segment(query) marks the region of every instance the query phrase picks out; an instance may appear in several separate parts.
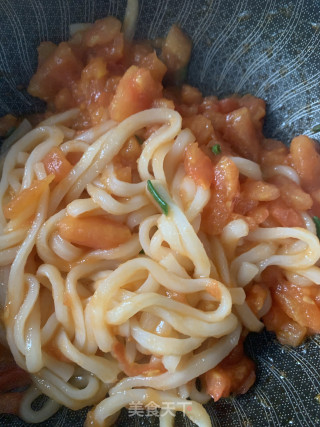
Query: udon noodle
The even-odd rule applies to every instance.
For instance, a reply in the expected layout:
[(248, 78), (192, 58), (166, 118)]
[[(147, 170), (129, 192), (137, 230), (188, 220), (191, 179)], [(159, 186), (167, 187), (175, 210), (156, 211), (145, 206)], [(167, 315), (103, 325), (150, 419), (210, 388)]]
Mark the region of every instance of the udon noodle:
[[(75, 410), (94, 404), (85, 425), (112, 425), (122, 408), (138, 402), (145, 408), (151, 403), (160, 409), (161, 426), (171, 425), (176, 411), (181, 411), (199, 426), (211, 426), (211, 421), (202, 404), (210, 399), (210, 387), (198, 386), (196, 380), (219, 365), (242, 341), (248, 331), (260, 331), (264, 326), (261, 320), (269, 311), (272, 304), (271, 292), (266, 286), (262, 305), (254, 311), (246, 296), (253, 283), (259, 283), (265, 272), (276, 266), (291, 284), (301, 287), (320, 284), (320, 272), (316, 264), (320, 256), (320, 247), (314, 224), (306, 210), (300, 213), (305, 228), (262, 222), (252, 228), (242, 215), (231, 217), (218, 234), (202, 227), (203, 213), (211, 197), (210, 188), (193, 178), (185, 167), (186, 150), (197, 140), (194, 135), (182, 122), (181, 113), (171, 108), (151, 108), (129, 116), (120, 122), (106, 120), (82, 132), (75, 132), (71, 125), (80, 112), (76, 107), (48, 118), (19, 139), (6, 154), (0, 187), (1, 209), (0, 257), (5, 294), (2, 299), (7, 342), (17, 364), (30, 373), (33, 383), (22, 400), (19, 416), (27, 422), (40, 422), (51, 416), (62, 405)], [(222, 154), (221, 161), (228, 161), (242, 178), (259, 181), (281, 175), (299, 185), (299, 174), (289, 165), (278, 165), (262, 169), (259, 163), (238, 154)], [(145, 128), (152, 130), (142, 144), (133, 178), (129, 180), (119, 178), (117, 164), (119, 152)], [(78, 152), (78, 159), (59, 181), (48, 169), (48, 157), (58, 148), (65, 158)], [(31, 405), (41, 393), (49, 397), (40, 410), (34, 410)], [(249, 382), (244, 388), (248, 389), (255, 379), (248, 372)], [(170, 413), (163, 414), (170, 403)]]
[[(20, 415), (28, 422), (43, 420), (52, 414), (59, 403), (75, 410), (88, 405), (97, 404), (88, 417), (101, 426), (132, 401), (151, 402), (172, 402), (174, 411), (186, 409), (180, 390), (185, 385), (189, 386), (188, 397), (193, 393), (196, 378), (213, 368), (226, 357), (239, 341), (242, 325), (250, 331), (259, 331), (264, 326), (246, 303), (243, 287), (270, 265), (281, 266), (288, 273), (306, 277), (320, 272), (314, 266), (320, 255), (319, 239), (309, 230), (290, 227), (259, 228), (251, 232), (244, 220), (232, 220), (223, 230), (220, 238), (207, 236), (199, 231), (201, 213), (209, 198), (209, 190), (196, 185), (187, 199), (194, 200), (187, 207), (176, 189), (177, 181), (185, 178), (180, 169), (185, 147), (195, 139), (189, 130), (181, 130), (181, 116), (175, 110), (157, 108), (138, 113), (117, 124), (110, 121), (104, 124), (101, 137), (99, 127), (81, 135), (81, 139), (66, 140), (58, 126), (65, 117), (54, 117), (51, 124), (41, 124), (18, 141), (7, 154), (0, 191), (3, 204), (8, 192), (11, 176), (21, 176), (15, 194), (22, 194), (34, 181), (46, 183), (37, 197), (29, 200), (24, 210), (8, 222), (2, 217), (2, 259), (10, 265), (5, 316), (8, 343), (17, 363), (30, 372), (35, 386), (25, 396)], [(59, 236), (59, 223), (65, 218), (88, 217), (107, 218), (128, 224), (131, 232), (129, 240), (114, 249), (85, 251)], [(156, 124), (162, 125), (144, 143), (138, 162), (139, 181), (135, 183), (120, 182), (114, 171), (113, 160), (127, 140), (142, 128)], [(52, 148), (59, 146), (64, 153), (81, 148), (83, 155), (66, 177), (51, 190), (50, 180), (41, 161)], [(197, 425), (210, 425), (209, 417), (201, 405), (194, 403), (191, 412), (186, 413)], [(42, 392), (52, 398), (37, 415), (31, 408), (31, 401)], [(114, 356), (115, 346), (123, 342), (124, 357), (131, 362), (133, 373), (128, 372)], [(162, 213), (148, 190), (148, 179), (168, 206), (168, 214)], [(234, 250), (242, 239), (257, 243), (253, 248), (235, 257)], [(210, 301), (211, 310), (205, 311), (197, 308), (202, 301)], [(137, 354), (143, 355), (150, 360), (142, 365), (136, 363)], [(149, 332), (155, 324), (157, 333)], [(204, 344), (210, 339), (211, 343), (208, 349)], [(32, 220), (29, 226), (25, 223), (31, 216)], [(288, 240), (285, 252), (281, 247)], [(260, 171), (258, 163), (251, 166)], [(169, 295), (180, 295), (176, 299)]]

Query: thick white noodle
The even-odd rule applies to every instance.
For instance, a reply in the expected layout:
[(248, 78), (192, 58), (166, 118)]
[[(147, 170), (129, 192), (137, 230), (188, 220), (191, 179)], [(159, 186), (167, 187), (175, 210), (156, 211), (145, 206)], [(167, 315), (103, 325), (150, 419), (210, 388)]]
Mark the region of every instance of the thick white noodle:
[[(237, 345), (243, 328), (258, 332), (263, 326), (259, 319), (269, 310), (272, 302), (270, 292), (257, 316), (248, 308), (245, 291), (269, 265), (278, 265), (294, 285), (320, 284), (320, 268), (315, 265), (320, 256), (320, 246), (312, 220), (306, 213), (301, 213), (308, 229), (283, 227), (250, 229), (243, 219), (231, 220), (216, 237), (203, 232), (200, 216), (210, 197), (210, 190), (198, 185), (187, 175), (183, 165), (186, 147), (196, 139), (188, 129), (181, 130), (182, 118), (177, 111), (164, 108), (152, 108), (129, 117), (119, 124), (109, 120), (78, 135), (69, 127), (80, 112), (76, 109), (50, 117), (20, 139), (9, 151), (5, 160), (0, 188), (1, 213), (0, 252), (0, 306), (3, 311), (8, 344), (18, 365), (30, 372), (34, 384), (22, 401), (20, 415), (26, 422), (42, 422), (63, 405), (75, 410), (91, 405), (96, 405), (88, 415), (87, 424), (112, 425), (122, 407), (128, 407), (132, 401), (140, 401), (145, 407), (153, 401), (160, 409), (162, 427), (172, 425), (176, 411), (182, 411), (199, 426), (211, 426), (210, 419), (202, 405), (210, 398), (204, 391), (198, 391), (195, 384), (196, 379), (220, 363)], [(83, 217), (96, 218), (130, 230), (127, 241), (110, 248), (89, 240), (87, 247), (64, 235), (60, 222), (67, 218), (74, 222)], [(49, 184), (18, 213), (9, 215), (4, 206), (12, 199), (19, 198), (22, 191), (26, 194), (35, 181), (47, 178), (43, 158), (55, 147), (59, 147), (64, 154), (80, 152), (81, 158), (61, 181)], [(139, 131), (155, 125), (159, 128), (142, 144), (142, 152), (132, 173), (132, 182), (124, 182), (117, 175), (118, 154), (129, 139)], [(246, 159), (232, 157), (240, 173), (253, 179), (262, 179), (259, 165)], [(31, 404), (42, 392), (50, 398), (39, 412), (33, 411)], [(163, 212), (151, 191), (148, 179), (162, 201)], [(279, 167), (274, 172), (290, 174), (294, 180), (294, 172)], [(164, 402), (171, 402), (172, 414), (165, 414)], [(0, 341), (4, 340), (0, 327)]]

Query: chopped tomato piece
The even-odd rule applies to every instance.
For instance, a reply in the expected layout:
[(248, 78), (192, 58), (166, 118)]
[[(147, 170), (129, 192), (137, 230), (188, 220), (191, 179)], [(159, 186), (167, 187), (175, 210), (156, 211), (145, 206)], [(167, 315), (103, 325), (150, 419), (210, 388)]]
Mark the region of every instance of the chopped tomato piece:
[(228, 222), (233, 209), (236, 197), (239, 192), (239, 173), (238, 169), (232, 160), (225, 156), (223, 156), (215, 166), (214, 169), (214, 175), (213, 184), (211, 187), (211, 197), (203, 212), (202, 219), (202, 226), (205, 232), (211, 235), (219, 234)]
[(311, 329), (316, 333), (320, 333), (320, 310), (315, 301), (315, 296), (319, 295), (319, 291), (316, 285), (303, 287), (299, 287), (283, 281), (280, 284), (279, 282), (273, 291), (273, 297), (274, 299), (285, 313), (292, 319), (296, 321), (300, 325)]
[(105, 59), (100, 57), (92, 58), (86, 66), (82, 71), (81, 76), (81, 82), (82, 88), (85, 92), (86, 88), (90, 93), (90, 87), (96, 83), (95, 81), (107, 76), (107, 64)]
[(162, 50), (162, 58), (164, 62), (168, 68), (168, 76), (171, 81), (177, 84), (183, 81), (186, 68), (189, 62), (191, 54), (192, 45), (191, 41), (188, 36), (181, 31), (175, 24), (170, 29), (165, 40)]
[(222, 99), (218, 101), (219, 109), (220, 112), (224, 114), (227, 114), (239, 108), (239, 98), (233, 97), (228, 98)]
[(54, 98), (54, 105), (57, 111), (64, 111), (71, 108), (75, 107), (75, 101), (73, 97), (72, 92), (69, 88), (65, 87), (58, 92)]
[(310, 192), (319, 188), (320, 186), (320, 156), (316, 149), (315, 142), (311, 139), (304, 135), (300, 135), (292, 140), (290, 147), (290, 152), (292, 159), (294, 167), (299, 175), (301, 179), (301, 183), (303, 188)]
[(51, 54), (53, 54), (56, 49), (57, 49), (57, 45), (49, 41), (43, 41), (45, 42), (41, 42), (37, 49), (38, 53), (38, 65), (40, 66), (49, 58)]
[(165, 292), (167, 297), (179, 302), (183, 303), (188, 304), (188, 301), (185, 294), (169, 290), (166, 290)]
[(89, 28), (85, 33), (83, 40), (84, 44), (88, 47), (92, 47), (106, 44), (113, 40), (120, 32), (121, 28), (121, 22), (117, 19), (111, 16), (109, 16), (104, 19), (96, 20), (92, 27)]
[(153, 52), (142, 58), (139, 64), (142, 68), (145, 68), (149, 70), (154, 80), (161, 82), (167, 70), (167, 68), (165, 64), (159, 59), (155, 52)]
[(203, 99), (202, 94), (199, 89), (194, 87), (187, 84), (183, 84), (181, 90), (181, 102), (184, 104), (188, 105), (192, 105), (196, 104), (199, 105), (202, 103)]
[(263, 317), (263, 321), (268, 331), (275, 332), (277, 337), (278, 341), (283, 345), (297, 346), (301, 344), (307, 333), (307, 328), (301, 325), (292, 319), (280, 308), (276, 302), (273, 302), (271, 308), (267, 314)]
[(145, 68), (139, 68), (136, 66), (131, 66), (122, 77), (117, 87), (116, 92), (109, 107), (110, 114), (112, 119), (117, 121), (121, 121), (133, 114), (151, 107), (153, 101), (157, 98), (161, 97), (162, 89), (162, 85), (153, 79), (149, 70)]
[(242, 190), (246, 198), (259, 201), (269, 201), (277, 199), (280, 195), (280, 190), (274, 185), (263, 181), (259, 181), (248, 179), (241, 185), (241, 190)]
[(268, 295), (268, 291), (265, 286), (264, 286), (260, 284), (255, 284), (247, 291), (246, 292), (246, 301), (249, 306), (253, 312), (257, 315), (261, 309), (262, 309)]
[(263, 126), (263, 120), (265, 116), (266, 112), (266, 104), (264, 100), (262, 99), (249, 94), (247, 94), (240, 98), (239, 99), (239, 105), (242, 107), (247, 107), (249, 110), (252, 120), (253, 123), (255, 127), (258, 131), (261, 131)]
[(234, 212), (243, 215), (245, 215), (250, 211), (258, 206), (259, 204), (258, 200), (254, 200), (250, 198), (247, 198), (247, 195), (242, 192), (241, 192), (237, 198), (235, 199)]
[(70, 87), (74, 81), (80, 77), (81, 70), (83, 66), (81, 62), (74, 54), (70, 46), (63, 41), (44, 62), (40, 64), (36, 72), (31, 79), (29, 84), (28, 91), (31, 95), (47, 100), (55, 96), (59, 90), (65, 87)]
[(19, 215), (23, 211), (28, 207), (33, 204), (35, 205), (42, 194), (53, 180), (55, 176), (51, 174), (42, 180), (35, 180), (30, 187), (23, 190), (14, 197), (8, 204), (4, 206), (3, 210), (4, 214), (7, 219), (13, 219)]
[(240, 155), (244, 157), (257, 162), (260, 156), (260, 142), (259, 135), (254, 125), (248, 107), (242, 107), (226, 115), (226, 125), (223, 131), (223, 136)]
[(231, 392), (231, 376), (222, 368), (216, 367), (207, 372), (204, 377), (206, 386), (206, 392), (212, 397), (215, 402), (219, 400), (222, 397), (226, 397), (230, 396)]
[(285, 163), (287, 159), (289, 152), (289, 148), (280, 141), (272, 139), (266, 139), (262, 141), (261, 161), (261, 165), (266, 167), (280, 165)]
[(313, 203), (312, 198), (309, 194), (303, 191), (300, 186), (290, 179), (282, 175), (278, 175), (274, 177), (269, 180), (279, 188), (282, 200), (290, 207), (296, 210), (301, 210), (302, 211), (311, 209)]
[(123, 166), (123, 167), (120, 166), (115, 168), (116, 175), (119, 180), (122, 181), (130, 183), (132, 182), (132, 172), (131, 167), (127, 166)]
[(240, 394), (246, 393), (255, 381), (255, 363), (245, 355), (243, 351), (243, 342), (241, 340), (231, 353), (219, 364), (204, 375), (204, 379), (207, 393), (211, 395), (214, 401), (218, 401), (221, 397), (228, 397), (231, 393)]
[[(264, 206), (258, 206), (249, 211), (246, 218), (249, 218), (253, 220), (255, 224), (254, 227), (254, 228), (262, 223), (268, 218), (269, 214), (269, 210)], [(249, 227), (251, 231), (251, 229), (253, 228)]]
[(183, 121), (183, 128), (189, 128), (195, 136), (197, 141), (200, 145), (207, 144), (210, 140), (212, 136), (213, 132), (213, 127), (209, 119), (203, 115), (197, 114), (197, 115), (184, 118)]
[(213, 179), (213, 166), (211, 161), (209, 157), (205, 155), (201, 149), (199, 148), (197, 143), (190, 143), (186, 149), (184, 164), (185, 170), (187, 175), (191, 177), (196, 183), (197, 185), (201, 185), (205, 188), (209, 188)]
[(268, 203), (268, 207), (270, 215), (273, 218), (283, 227), (300, 227), (305, 228), (305, 224), (300, 214), (293, 209), (287, 206), (280, 198), (276, 200)]
[(134, 137), (130, 137), (121, 149), (117, 157), (117, 160), (124, 166), (128, 166), (132, 168), (132, 169), (136, 168), (137, 164), (137, 161), (140, 156), (142, 150), (141, 145), (140, 145), (136, 136), (132, 136)]
[(148, 40), (143, 40), (145, 41), (137, 41), (136, 43), (132, 44), (129, 46), (127, 46), (126, 53), (124, 59), (126, 66), (128, 69), (131, 65), (135, 65), (140, 66), (141, 63), (144, 59), (146, 57), (150, 54), (154, 52), (154, 50), (151, 44)]
[(72, 94), (77, 103), (79, 104), (83, 114), (87, 108), (87, 115), (92, 125), (99, 124), (104, 119), (108, 119), (107, 108), (113, 96), (113, 93), (108, 91), (109, 88), (106, 88), (108, 76), (107, 65), (106, 59), (101, 57), (93, 57), (83, 69), (81, 73), (81, 79), (72, 86)]
[(55, 147), (44, 157), (43, 161), (47, 174), (54, 174), (54, 182), (59, 182), (66, 177), (72, 168), (72, 166), (66, 158), (61, 150), (57, 147)]
[(127, 226), (110, 220), (106, 218), (98, 217), (90, 217), (76, 218), (69, 216), (67, 216), (58, 223), (58, 230), (61, 237), (72, 243), (83, 246), (95, 249), (110, 249), (116, 247), (130, 239), (131, 233)]
[(98, 57), (102, 57), (107, 61), (108, 65), (108, 70), (112, 73), (118, 74), (118, 73), (122, 74), (124, 72), (124, 68), (122, 64), (118, 63), (123, 57), (125, 45), (124, 41), (124, 37), (122, 33), (118, 33), (112, 40), (105, 44), (101, 45), (96, 45), (92, 48), (89, 49), (88, 54), (89, 58)]

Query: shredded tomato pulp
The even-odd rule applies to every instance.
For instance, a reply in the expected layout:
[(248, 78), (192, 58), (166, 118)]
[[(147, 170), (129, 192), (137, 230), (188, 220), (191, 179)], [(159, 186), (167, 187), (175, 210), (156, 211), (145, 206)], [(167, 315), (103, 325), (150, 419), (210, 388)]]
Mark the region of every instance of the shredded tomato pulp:
[[(80, 108), (80, 114), (71, 126), (78, 132), (110, 119), (120, 121), (133, 114), (148, 108), (165, 107), (175, 109), (181, 114), (183, 127), (192, 131), (197, 141), (186, 146), (184, 157), (185, 175), (196, 184), (210, 190), (210, 198), (202, 213), (201, 230), (212, 236), (218, 235), (231, 220), (244, 219), (251, 230), (261, 227), (306, 227), (301, 214), (306, 211), (313, 215), (320, 215), (320, 155), (314, 142), (306, 136), (295, 137), (289, 148), (279, 141), (265, 138), (262, 132), (266, 102), (251, 95), (235, 96), (220, 100), (214, 96), (204, 97), (198, 89), (186, 84), (174, 85), (180, 82), (190, 57), (191, 41), (174, 25), (163, 43), (160, 57), (155, 53), (153, 41), (127, 42), (122, 34), (120, 21), (112, 17), (97, 21), (85, 31), (79, 31), (70, 40), (57, 46), (50, 42), (41, 43), (38, 49), (39, 55), (38, 69), (29, 84), (28, 92), (48, 102), (47, 116), (75, 107)], [(251, 283), (245, 288), (248, 306), (259, 317), (270, 294), (272, 300), (271, 309), (262, 317), (267, 329), (274, 331), (282, 344), (297, 345), (310, 333), (320, 333), (320, 294), (316, 286), (299, 287), (289, 282), (278, 267), (269, 267), (262, 274), (259, 283)], [(108, 218), (97, 218), (93, 216), (80, 218), (67, 217), (59, 223), (59, 231), (64, 239), (82, 248), (109, 249), (127, 241), (132, 234), (125, 224), (111, 222)], [(202, 380), (209, 394), (216, 400), (234, 393), (243, 393), (255, 382), (254, 365), (243, 353), (243, 339), (227, 358), (203, 376)], [(60, 149), (54, 148), (42, 159), (48, 176), (45, 180), (34, 181), (30, 187), (8, 202), (4, 210), (6, 218), (14, 220), (23, 209), (32, 217), (35, 203), (49, 186), (53, 187), (63, 180), (82, 155), (74, 152), (67, 159)], [(124, 182), (132, 182), (137, 172), (137, 162), (142, 150), (141, 145), (159, 126), (151, 126), (140, 130), (137, 135), (129, 139), (114, 160), (117, 177)], [(119, 343), (112, 348), (114, 355), (128, 375), (163, 371), (163, 365), (131, 364), (125, 359), (123, 345)], [(267, 180), (248, 178), (240, 173), (232, 157), (244, 157), (259, 164)], [(278, 165), (293, 167), (300, 180), (300, 184), (271, 171)], [(0, 123), (0, 130), (5, 133), (15, 121), (7, 115)], [(5, 382), (8, 375), (2, 370), (0, 381)], [(15, 368), (9, 379), (9, 387), (16, 375)], [(101, 181), (108, 186), (108, 178), (102, 175)], [(7, 386), (0, 391), (7, 391)]]

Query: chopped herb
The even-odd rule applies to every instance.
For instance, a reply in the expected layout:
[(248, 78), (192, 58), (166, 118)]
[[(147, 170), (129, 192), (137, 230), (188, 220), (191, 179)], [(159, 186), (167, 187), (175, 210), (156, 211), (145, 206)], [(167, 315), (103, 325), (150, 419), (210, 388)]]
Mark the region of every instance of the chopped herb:
[(135, 137), (138, 143), (141, 145), (145, 142), (144, 141), (139, 135), (135, 135)]
[(5, 138), (7, 138), (12, 135), (12, 134), (16, 129), (15, 125), (14, 127), (13, 125), (7, 132), (5, 136)]
[(139, 252), (139, 254), (144, 255), (145, 253), (143, 249)]
[(215, 145), (211, 147), (211, 151), (216, 155), (220, 154), (221, 152), (221, 146), (219, 144), (215, 144)]
[(165, 215), (168, 215), (169, 207), (168, 205), (162, 198), (156, 190), (150, 180), (147, 181), (147, 186), (148, 190), (158, 204)]
[(320, 124), (315, 126), (310, 130), (314, 133), (316, 133), (320, 132)]
[(319, 217), (315, 216), (313, 216), (313, 220), (316, 226), (316, 232), (319, 239), (320, 239), (320, 221)]

